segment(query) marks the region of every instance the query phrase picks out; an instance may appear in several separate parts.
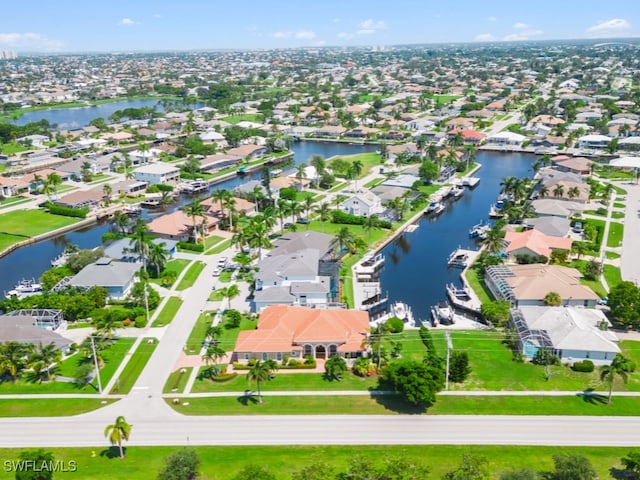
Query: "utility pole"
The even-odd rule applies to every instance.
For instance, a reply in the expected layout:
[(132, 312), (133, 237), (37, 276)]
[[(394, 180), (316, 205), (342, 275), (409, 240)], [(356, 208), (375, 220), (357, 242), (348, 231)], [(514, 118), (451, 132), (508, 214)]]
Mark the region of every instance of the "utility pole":
[(446, 368), (445, 390), (448, 390), (449, 379), (450, 357), (450, 350), (453, 348), (449, 330), (444, 333), (446, 338), (447, 344), (446, 364)]
[(99, 393), (102, 393), (102, 388), (99, 368), (97, 355), (93, 336), (91, 336), (91, 343), (95, 367)]
[(145, 290), (144, 293), (145, 302), (146, 318), (146, 324), (148, 327), (149, 321), (149, 315), (148, 296), (148, 284), (146, 281), (144, 285)]

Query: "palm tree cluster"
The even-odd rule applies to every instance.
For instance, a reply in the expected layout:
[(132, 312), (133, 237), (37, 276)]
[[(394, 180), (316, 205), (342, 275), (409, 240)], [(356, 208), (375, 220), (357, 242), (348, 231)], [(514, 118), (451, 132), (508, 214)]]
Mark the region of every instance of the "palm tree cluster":
[(153, 271), (156, 278), (160, 277), (169, 259), (169, 255), (164, 242), (152, 242), (153, 238), (149, 234), (149, 229), (145, 221), (139, 216), (133, 224), (130, 218), (124, 213), (117, 211), (112, 218), (111, 223), (118, 228), (120, 234), (125, 234), (132, 233), (132, 237), (130, 241), (130, 251), (137, 254), (142, 261), (144, 270), (149, 266), (153, 267)]
[(61, 352), (53, 342), (46, 345), (39, 343), (38, 345), (30, 344), (24, 344), (13, 341), (10, 341), (0, 344), (0, 381), (9, 381), (13, 382), (24, 375), (27, 380), (34, 382), (50, 381), (53, 377), (55, 370), (54, 365), (59, 362), (62, 356)]

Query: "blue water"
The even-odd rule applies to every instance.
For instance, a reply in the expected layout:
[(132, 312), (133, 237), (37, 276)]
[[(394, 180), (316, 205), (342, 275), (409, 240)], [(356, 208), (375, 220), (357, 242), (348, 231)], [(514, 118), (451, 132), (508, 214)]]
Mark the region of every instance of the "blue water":
[[(12, 289), (23, 278), (39, 278), (44, 271), (50, 267), (50, 261), (62, 252), (67, 244), (74, 244), (83, 249), (89, 249), (100, 245), (102, 235), (110, 230), (109, 223), (102, 223), (52, 239), (40, 242), (18, 249), (7, 256), (0, 258), (0, 295), (4, 292)], [(372, 151), (376, 150), (377, 145), (353, 145), (342, 143), (303, 141), (294, 143), (291, 149), (294, 153), (294, 164), (307, 163), (313, 155), (321, 155), (326, 158), (342, 154), (352, 154)], [(259, 171), (240, 177), (236, 177), (212, 186), (209, 190), (220, 189), (231, 189), (251, 179), (258, 179), (262, 176)], [(178, 203), (169, 210), (170, 211), (192, 201), (189, 197), (182, 197)], [(151, 214), (143, 210), (143, 216), (148, 217), (161, 214)]]
[(13, 122), (18, 125), (24, 125), (28, 123), (35, 122), (45, 119), (53, 126), (60, 130), (82, 128), (88, 126), (93, 119), (100, 118), (104, 118), (107, 123), (109, 123), (108, 117), (117, 111), (129, 108), (155, 107), (159, 112), (163, 110), (162, 106), (158, 104), (158, 100), (152, 99), (140, 99), (136, 100), (126, 100), (92, 106), (72, 108), (64, 108), (26, 112)]
[(469, 228), (481, 221), (487, 221), (489, 207), (496, 199), (500, 191), (500, 181), (507, 176), (522, 177), (533, 175), (531, 167), (535, 157), (531, 155), (512, 153), (479, 152), (476, 159), (483, 166), (475, 175), (482, 179), (474, 190), (466, 190), (462, 198), (454, 202), (449, 202), (445, 211), (436, 218), (423, 217), (419, 223), (419, 228), (411, 233), (404, 233), (381, 251), (387, 259), (381, 275), (381, 287), (392, 302), (402, 301), (410, 305), (416, 318), (427, 320), (430, 314), (430, 307), (445, 298), (445, 285), (452, 282), (460, 285), (459, 277), (462, 270), (455, 268), (448, 268), (447, 261), (449, 255), (457, 246), (476, 250), (477, 244), (468, 235)]

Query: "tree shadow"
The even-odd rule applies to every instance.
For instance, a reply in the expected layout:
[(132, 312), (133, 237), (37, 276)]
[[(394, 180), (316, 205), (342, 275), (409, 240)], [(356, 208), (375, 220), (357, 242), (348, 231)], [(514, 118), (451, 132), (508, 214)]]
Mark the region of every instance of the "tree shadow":
[(593, 388), (587, 388), (583, 392), (576, 394), (581, 397), (582, 397), (583, 401), (590, 404), (595, 405), (602, 405), (608, 403), (608, 396), (596, 393)]
[(237, 397), (237, 400), (241, 405), (246, 406), (251, 405), (255, 405), (259, 403), (258, 400), (257, 395), (256, 395), (251, 391), (247, 390), (244, 395)]
[[(105, 449), (100, 452), (100, 457), (105, 457), (111, 459), (116, 458), (120, 458), (120, 451), (118, 446), (112, 446), (106, 449)], [(126, 456), (127, 449), (128, 448), (123, 446), (123, 454)]]
[(393, 392), (394, 388), (382, 379), (379, 379), (377, 386), (368, 388), (371, 398), (387, 410), (398, 413), (410, 415), (417, 415), (426, 413), (428, 408), (430, 405), (423, 404), (415, 405), (407, 401), (402, 395), (388, 392)]
[(614, 467), (609, 468), (609, 473), (611, 477), (617, 480), (638, 480), (638, 475), (632, 472)]

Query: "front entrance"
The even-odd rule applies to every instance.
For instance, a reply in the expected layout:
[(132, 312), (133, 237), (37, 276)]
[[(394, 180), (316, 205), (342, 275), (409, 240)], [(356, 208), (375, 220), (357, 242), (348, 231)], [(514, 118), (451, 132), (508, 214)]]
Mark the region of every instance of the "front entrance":
[(315, 354), (316, 359), (326, 359), (326, 350), (324, 345), (317, 345), (316, 348), (316, 356)]

